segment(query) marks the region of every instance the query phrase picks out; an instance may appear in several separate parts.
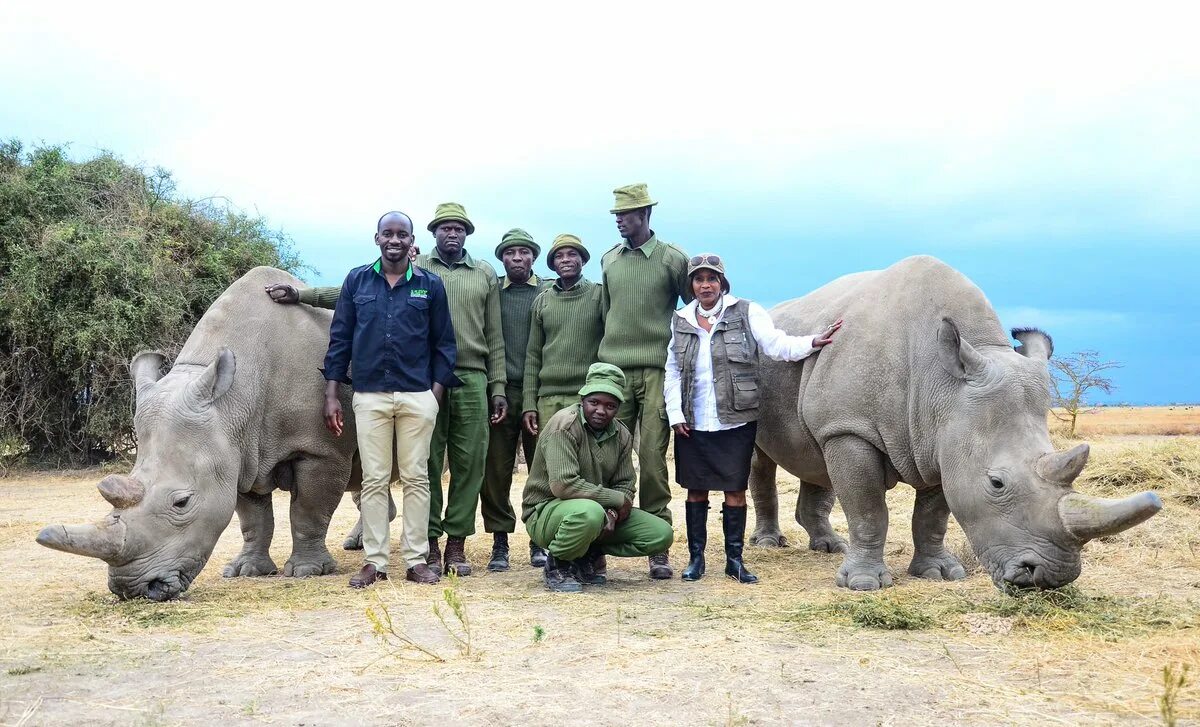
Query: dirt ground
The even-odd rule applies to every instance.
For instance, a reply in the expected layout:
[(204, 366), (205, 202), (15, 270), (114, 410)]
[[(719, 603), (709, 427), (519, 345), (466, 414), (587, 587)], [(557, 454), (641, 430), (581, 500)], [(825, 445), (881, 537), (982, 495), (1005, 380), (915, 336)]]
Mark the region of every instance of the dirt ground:
[[(484, 573), (490, 539), (481, 533), (467, 542), (477, 573), (449, 589), (463, 601), (468, 630), (453, 616), (443, 590), (396, 581), (363, 593), (345, 587), (361, 556), (339, 547), (356, 514), (348, 498), (339, 510), (327, 541), (340, 567), (336, 575), (311, 579), (223, 579), (220, 568), (241, 546), (236, 519), (223, 534), (207, 567), (182, 600), (163, 604), (116, 601), (107, 590), (103, 563), (41, 548), (33, 539), (44, 523), (96, 520), (108, 509), (94, 489), (98, 472), (24, 474), (0, 482), (0, 720), (7, 724), (507, 724), (932, 724), (1160, 723), (1163, 698), (1184, 725), (1200, 718), (1200, 535), (1200, 508), (1170, 501), (1164, 512), (1133, 531), (1087, 545), (1083, 577), (1058, 595), (1013, 597), (999, 593), (983, 574), (958, 583), (926, 583), (904, 575), (910, 555), (911, 490), (901, 485), (892, 494), (888, 559), (898, 585), (880, 595), (849, 594), (832, 585), (840, 557), (799, 548), (748, 550), (748, 562), (763, 579), (753, 587), (720, 578), (720, 537), (710, 538), (710, 576), (696, 583), (648, 581), (645, 562), (609, 560), (610, 585), (573, 596), (549, 594), (523, 558), (527, 541), (522, 531), (513, 537), (514, 570), (501, 574)], [(282, 565), (289, 551), (286, 494), (277, 492), (274, 559)], [(378, 639), (367, 611), (392, 623), (423, 651)], [(681, 501), (677, 501), (674, 565), (684, 563)], [(798, 483), (782, 480), (783, 511), (790, 511)], [(1187, 664), (1183, 687), (1173, 692), (1164, 686), (1164, 668), (1175, 678)], [(798, 525), (783, 523), (793, 546), (806, 544)], [(967, 550), (953, 522), (950, 539), (959, 553)], [(845, 534), (845, 520), (835, 511), (835, 526)], [(720, 532), (716, 505), (709, 529)]]

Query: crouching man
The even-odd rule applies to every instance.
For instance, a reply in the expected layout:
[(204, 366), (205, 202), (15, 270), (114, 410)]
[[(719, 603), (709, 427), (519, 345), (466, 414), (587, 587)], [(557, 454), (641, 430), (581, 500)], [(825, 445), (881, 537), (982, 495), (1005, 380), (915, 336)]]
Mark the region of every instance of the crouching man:
[(632, 506), (636, 479), (632, 461), (632, 433), (614, 418), (624, 398), (625, 378), (621, 370), (611, 364), (597, 363), (589, 367), (579, 403), (563, 409), (542, 424), (533, 463), (523, 493), (523, 521), (532, 541), (546, 550), (545, 583), (551, 591), (580, 592), (583, 584), (602, 585), (607, 577), (594, 566), (603, 556), (636, 557), (665, 552), (673, 540), (673, 530), (665, 521)]

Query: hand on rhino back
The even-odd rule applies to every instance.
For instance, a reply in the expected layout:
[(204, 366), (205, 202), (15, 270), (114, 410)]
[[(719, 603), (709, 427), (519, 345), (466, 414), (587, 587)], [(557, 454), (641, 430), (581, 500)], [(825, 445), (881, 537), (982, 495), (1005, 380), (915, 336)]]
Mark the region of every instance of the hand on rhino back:
[[(1087, 463), (1087, 444), (1056, 454), (1047, 427), (1052, 339), (1037, 329), (1014, 329), (1015, 349), (984, 294), (961, 274), (936, 259), (922, 256), (906, 259), (884, 270), (848, 275), (771, 311), (776, 322), (791, 334), (811, 331), (837, 318), (849, 321), (832, 345), (800, 366), (762, 362), (763, 404), (751, 485), (757, 505), (756, 542), (781, 543), (774, 486), (774, 466), (779, 465), (804, 480), (796, 514), (814, 549), (847, 551), (836, 578), (839, 585), (863, 591), (891, 585), (893, 579), (882, 559), (887, 529), (886, 490), (901, 480), (918, 489), (912, 528), (915, 550), (908, 572), (918, 577), (955, 579), (965, 577), (965, 569), (943, 546), (946, 523), (951, 512), (963, 528), (981, 562), (997, 584), (1051, 588), (1069, 583), (1080, 575), (1080, 549), (1087, 540), (1126, 529), (1152, 516), (1162, 505), (1157, 495), (1148, 492), (1116, 502), (1073, 493), (1071, 485)], [(832, 530), (827, 516), (834, 492), (841, 503), (851, 532), (848, 547)]]
[(94, 525), (49, 525), (37, 536), (40, 543), (59, 550), (99, 558), (108, 564), (109, 588), (120, 597), (174, 598), (186, 590), (203, 568), (236, 509), (246, 544), (226, 569), (226, 575), (267, 575), (279, 571), (268, 552), (273, 524), (270, 492), (281, 484), (292, 491), (293, 552), (283, 569), (285, 575), (316, 575), (333, 572), (334, 562), (324, 543), (329, 519), (349, 481), (355, 439), (352, 428), (348, 437), (334, 438), (325, 431), (321, 416), (324, 382), (318, 368), (327, 343), (330, 313), (305, 306), (278, 306), (262, 293), (267, 284), (285, 280), (294, 287), (300, 282), (283, 271), (257, 267), (230, 286), (200, 320), (168, 374), (162, 376), (163, 356), (142, 352), (130, 363), (136, 396), (137, 459), (130, 476), (110, 475), (98, 487), (114, 510)]

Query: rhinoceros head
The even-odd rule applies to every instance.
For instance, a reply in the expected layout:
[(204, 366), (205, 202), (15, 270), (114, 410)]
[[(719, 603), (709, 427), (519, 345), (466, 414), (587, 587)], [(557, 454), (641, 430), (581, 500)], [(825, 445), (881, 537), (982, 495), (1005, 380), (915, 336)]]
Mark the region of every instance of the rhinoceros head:
[(164, 357), (157, 353), (140, 353), (130, 364), (136, 391), (135, 429), (138, 441), (137, 458), (130, 476), (110, 475), (98, 484), (101, 495), (114, 507), (99, 523), (84, 525), (49, 525), (39, 533), (37, 541), (46, 547), (102, 559), (109, 565), (109, 589), (121, 598), (145, 597), (158, 601), (174, 598), (185, 591), (206, 563), (219, 536), (233, 516), (241, 450), (229, 439), (216, 403), (231, 387), (236, 365), (233, 353), (222, 348), (215, 361), (206, 366), (176, 365), (168, 375), (159, 379)]
[(1071, 485), (1085, 467), (1090, 450), (1086, 443), (1061, 453), (1053, 450), (1046, 419), (1051, 400), (1048, 362), (1054, 347), (1048, 334), (1032, 329), (1018, 329), (1012, 333), (1021, 343), (1015, 350), (1006, 346), (977, 350), (961, 336), (953, 320), (943, 319), (938, 334), (939, 359), (948, 377), (949, 392), (937, 443), (944, 493), (953, 514), (963, 528), (981, 562), (998, 586), (1053, 588), (1073, 582), (1080, 574), (1080, 548), (1090, 539), (1119, 532), (1148, 519), (1163, 507), (1158, 495), (1149, 491), (1121, 500), (1106, 500), (1074, 492)]

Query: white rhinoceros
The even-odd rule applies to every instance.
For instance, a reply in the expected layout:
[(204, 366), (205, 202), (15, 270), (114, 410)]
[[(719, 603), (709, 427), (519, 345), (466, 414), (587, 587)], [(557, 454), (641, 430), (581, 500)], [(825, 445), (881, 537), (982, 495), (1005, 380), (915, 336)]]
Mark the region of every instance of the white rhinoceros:
[(299, 281), (280, 270), (258, 266), (236, 281), (209, 307), (165, 376), (160, 376), (164, 358), (160, 353), (140, 353), (130, 364), (136, 392), (135, 428), (138, 442), (136, 462), (129, 476), (112, 475), (99, 482), (100, 492), (114, 509), (96, 525), (49, 525), (38, 534), (37, 542), (58, 550), (100, 558), (109, 564), (109, 589), (121, 598), (171, 599), (185, 591), (200, 572), (236, 509), (245, 545), (223, 571), (226, 576), (268, 575), (278, 571), (268, 552), (274, 527), (271, 492), (279, 487), (291, 492), (292, 553), (284, 567), (284, 576), (305, 576), (332, 573), (335, 563), (324, 543), (330, 519), (348, 485), (360, 486), (353, 460), (356, 444), (351, 406), (345, 401), (346, 429), (337, 439), (322, 426), (323, 378), (319, 370), (327, 344), (331, 312), (305, 306), (277, 306), (263, 293), (264, 285), (285, 281), (299, 286)]
[[(755, 460), (749, 484), (758, 515), (753, 543), (782, 546), (775, 479), (777, 464), (802, 480), (795, 518), (810, 536), (810, 549), (847, 553), (835, 579), (838, 585), (866, 591), (893, 584), (883, 558), (888, 517), (884, 494), (900, 480), (917, 490), (912, 525), (915, 552), (907, 572), (928, 579), (959, 579), (966, 576), (961, 563), (942, 546), (949, 514), (954, 514), (994, 583), (1053, 588), (1072, 582), (1080, 573), (1080, 549), (1087, 540), (1133, 527), (1163, 507), (1157, 494), (1146, 492), (1121, 500), (1103, 500), (1073, 492), (1071, 485), (1087, 463), (1088, 444), (1056, 454), (1048, 433), (1050, 336), (1035, 329), (1014, 329), (1015, 351), (983, 293), (963, 275), (933, 257), (921, 256), (904, 259), (884, 270), (850, 274), (770, 311), (776, 324), (789, 333), (806, 334), (840, 318), (846, 322), (832, 344), (800, 365), (764, 360), (761, 371), (762, 402)], [(850, 544), (834, 533), (828, 518), (836, 496), (848, 520)]]

